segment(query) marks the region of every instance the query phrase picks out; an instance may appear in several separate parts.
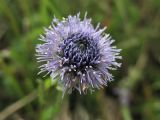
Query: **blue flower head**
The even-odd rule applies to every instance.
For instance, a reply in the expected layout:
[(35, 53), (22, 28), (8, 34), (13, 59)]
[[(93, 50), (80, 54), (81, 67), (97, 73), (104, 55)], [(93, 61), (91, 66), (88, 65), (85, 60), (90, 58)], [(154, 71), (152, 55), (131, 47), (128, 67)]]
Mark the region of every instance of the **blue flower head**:
[(107, 85), (107, 82), (113, 80), (113, 76), (109, 71), (121, 66), (119, 65), (121, 64), (115, 61), (122, 58), (119, 55), (120, 49), (118, 49), (114, 46), (111, 45), (114, 41), (109, 34), (105, 34), (106, 27), (99, 29), (99, 23), (95, 29), (91, 23), (91, 19), (89, 19), (85, 16), (83, 20), (80, 19), (80, 14), (73, 16), (69, 16), (60, 21), (55, 17), (52, 22), (50, 27), (46, 29), (44, 35), (41, 35), (40, 40), (44, 41), (44, 44), (38, 44), (36, 48), (38, 62), (43, 62), (43, 65), (40, 66), (40, 73), (47, 71), (50, 75), (53, 81), (56, 77), (60, 77), (59, 82), (63, 87), (63, 93), (67, 92), (70, 93), (75, 89), (81, 93), (85, 93), (89, 90), (96, 88), (100, 88)]

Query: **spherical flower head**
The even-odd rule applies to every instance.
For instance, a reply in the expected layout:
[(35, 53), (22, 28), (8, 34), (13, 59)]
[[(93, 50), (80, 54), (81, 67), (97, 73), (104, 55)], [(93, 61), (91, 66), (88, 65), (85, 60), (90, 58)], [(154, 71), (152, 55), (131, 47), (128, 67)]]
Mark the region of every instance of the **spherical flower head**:
[(87, 19), (86, 13), (82, 21), (80, 18), (80, 13), (74, 16), (69, 16), (60, 21), (56, 18), (54, 18), (50, 27), (46, 29), (44, 35), (41, 35), (40, 39), (45, 43), (41, 44), (38, 44), (36, 48), (38, 62), (43, 62), (43, 65), (40, 66), (40, 73), (47, 71), (50, 75), (52, 79), (59, 78), (59, 83), (63, 88), (63, 93), (67, 92), (70, 93), (75, 89), (81, 93), (85, 93), (89, 90), (93, 90), (95, 88), (100, 88), (107, 85), (108, 81), (113, 80), (113, 76), (109, 71), (120, 67), (120, 63), (116, 62), (117, 59), (121, 59), (121, 56), (119, 56), (120, 49), (118, 49), (114, 46), (110, 45), (114, 42), (109, 34), (104, 33), (106, 27), (102, 29), (99, 29), (99, 24), (94, 28), (91, 23), (91, 19)]

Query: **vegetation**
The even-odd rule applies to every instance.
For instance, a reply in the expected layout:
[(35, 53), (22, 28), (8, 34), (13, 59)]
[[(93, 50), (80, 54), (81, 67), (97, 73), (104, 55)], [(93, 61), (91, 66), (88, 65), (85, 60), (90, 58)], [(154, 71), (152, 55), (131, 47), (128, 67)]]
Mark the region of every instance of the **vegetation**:
[[(160, 0), (0, 0), (0, 120), (6, 119), (13, 120), (62, 120), (144, 120), (160, 120), (160, 37)], [(44, 27), (48, 27), (51, 22), (54, 15), (59, 18), (65, 17), (70, 14), (74, 15), (81, 11), (81, 18), (87, 10), (88, 16), (91, 17), (94, 25), (100, 22), (102, 26), (107, 26), (107, 31), (116, 40), (115, 44), (122, 49), (121, 54), (123, 58), (121, 68), (113, 72), (115, 80), (107, 85), (109, 86), (105, 88), (86, 95), (81, 95), (77, 92), (73, 92), (71, 95), (67, 95), (62, 99), (61, 87), (51, 81), (50, 76), (37, 75), (39, 65), (36, 61), (35, 52), (35, 47), (38, 42), (39, 35), (43, 33)]]

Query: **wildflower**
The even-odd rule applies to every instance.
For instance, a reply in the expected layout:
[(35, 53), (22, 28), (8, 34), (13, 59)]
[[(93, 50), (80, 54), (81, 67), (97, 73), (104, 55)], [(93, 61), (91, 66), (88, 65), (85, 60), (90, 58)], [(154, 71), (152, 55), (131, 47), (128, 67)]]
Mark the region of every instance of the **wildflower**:
[(113, 80), (113, 77), (109, 70), (112, 70), (118, 67), (120, 67), (120, 63), (116, 62), (117, 59), (121, 59), (121, 56), (119, 56), (120, 49), (118, 49), (114, 46), (110, 46), (114, 41), (109, 34), (105, 34), (106, 27), (99, 29), (100, 24), (98, 24), (95, 29), (91, 23), (91, 19), (88, 19), (85, 14), (83, 21), (79, 18), (80, 14), (73, 16), (69, 16), (61, 21), (56, 18), (54, 18), (50, 27), (45, 30), (45, 34), (40, 36), (40, 40), (45, 42), (42, 44), (38, 44), (36, 48), (38, 62), (43, 62), (44, 64), (40, 66), (40, 73), (47, 71), (50, 75), (53, 80), (57, 77), (60, 78), (59, 82), (63, 87), (63, 93), (67, 92), (70, 93), (76, 88), (80, 93), (85, 93), (89, 90), (92, 90), (94, 88), (100, 88), (107, 85), (107, 82)]

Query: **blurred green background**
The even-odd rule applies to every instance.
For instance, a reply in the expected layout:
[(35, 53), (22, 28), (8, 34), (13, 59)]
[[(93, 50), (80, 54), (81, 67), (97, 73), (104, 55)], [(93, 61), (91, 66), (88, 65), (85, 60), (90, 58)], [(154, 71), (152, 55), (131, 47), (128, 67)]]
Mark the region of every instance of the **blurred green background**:
[[(0, 120), (80, 120), (160, 120), (160, 0), (0, 0)], [(93, 94), (81, 95), (75, 91), (70, 95), (66, 95), (62, 100), (62, 95), (61, 88), (54, 83), (51, 83), (50, 76), (44, 77), (41, 75), (37, 75), (39, 65), (36, 61), (35, 52), (35, 47), (38, 42), (39, 35), (43, 33), (44, 29), (42, 28), (49, 26), (54, 15), (59, 18), (66, 17), (70, 14), (74, 15), (81, 11), (81, 17), (83, 18), (84, 14), (87, 10), (88, 16), (92, 18), (92, 22), (95, 26), (99, 21), (102, 26), (108, 26), (107, 32), (116, 40), (115, 45), (122, 49), (121, 54), (123, 58), (122, 63), (122, 67), (117, 70), (112, 72), (115, 80), (102, 90), (96, 90)]]

